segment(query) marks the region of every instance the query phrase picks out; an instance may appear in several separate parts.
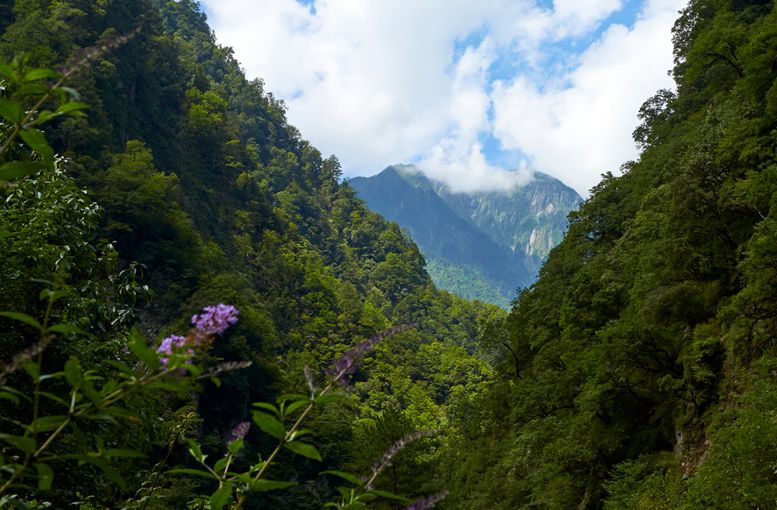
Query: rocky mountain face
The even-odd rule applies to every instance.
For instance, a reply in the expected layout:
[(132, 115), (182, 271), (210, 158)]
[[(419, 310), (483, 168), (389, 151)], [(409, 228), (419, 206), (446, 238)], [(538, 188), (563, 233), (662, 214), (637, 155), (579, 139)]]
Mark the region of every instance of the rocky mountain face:
[(575, 191), (552, 177), (539, 173), (526, 185), (507, 191), (454, 193), (443, 183), (430, 180), (413, 166), (394, 165), (371, 177), (356, 177), (349, 183), (367, 203), (369, 207), (408, 230), (426, 258), (428, 271), (438, 286), (469, 299), (479, 299), (507, 307), (518, 289), (530, 285), (535, 279), (538, 269), (549, 252), (561, 239), (566, 228), (566, 215), (580, 204), (581, 198)]

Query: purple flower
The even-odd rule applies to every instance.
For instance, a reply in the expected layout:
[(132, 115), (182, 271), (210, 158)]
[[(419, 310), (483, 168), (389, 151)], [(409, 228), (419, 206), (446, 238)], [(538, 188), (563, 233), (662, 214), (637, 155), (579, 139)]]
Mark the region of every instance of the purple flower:
[(222, 304), (214, 306), (208, 306), (203, 309), (203, 313), (198, 315), (193, 315), (191, 320), (195, 328), (208, 335), (213, 335), (222, 333), (231, 325), (237, 323), (239, 311), (233, 306)]
[(231, 437), (229, 443), (239, 440), (244, 438), (250, 428), (250, 422), (245, 421), (240, 423), (232, 430)]
[[(237, 323), (239, 311), (231, 305), (219, 304), (220, 305), (204, 307), (202, 314), (192, 316), (192, 323), (196, 327), (189, 332), (188, 336), (171, 335), (162, 340), (156, 352), (167, 356), (160, 357), (161, 362), (166, 368), (169, 362), (169, 356), (188, 345), (185, 353), (189, 356), (194, 356), (194, 348), (201, 347), (209, 342), (213, 335), (222, 333), (232, 324)], [(191, 359), (186, 361), (191, 364)]]
[[(170, 335), (162, 340), (161, 344), (157, 349), (157, 353), (165, 354), (169, 356), (173, 354), (175, 348), (183, 348), (186, 344), (186, 337), (175, 335)], [(160, 357), (161, 363), (166, 367), (170, 359), (167, 357)], [(188, 349), (186, 353), (190, 356), (194, 354), (193, 349)]]
[(162, 340), (160, 345), (156, 351), (160, 353), (172, 354), (174, 352), (172, 350), (174, 346), (177, 347), (181, 347), (184, 345), (186, 340), (185, 337), (177, 335), (170, 335)]

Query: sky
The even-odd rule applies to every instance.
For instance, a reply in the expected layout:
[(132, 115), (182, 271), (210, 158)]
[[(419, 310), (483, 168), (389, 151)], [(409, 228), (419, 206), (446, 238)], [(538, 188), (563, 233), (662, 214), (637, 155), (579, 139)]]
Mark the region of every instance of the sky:
[(219, 44), (231, 47), (249, 78), (263, 78), (266, 90), (285, 102), (289, 122), (326, 156), (336, 154), (346, 177), (373, 175), (392, 164), (414, 164), (430, 177), (446, 182), (453, 191), (506, 189), (527, 182), (535, 170), (554, 176), (585, 196), (607, 171), (617, 174), (622, 164), (639, 156), (630, 134), (638, 124), (637, 112), (643, 102), (661, 88), (674, 88), (668, 73), (672, 66), (671, 27), (687, 0), (200, 0)]

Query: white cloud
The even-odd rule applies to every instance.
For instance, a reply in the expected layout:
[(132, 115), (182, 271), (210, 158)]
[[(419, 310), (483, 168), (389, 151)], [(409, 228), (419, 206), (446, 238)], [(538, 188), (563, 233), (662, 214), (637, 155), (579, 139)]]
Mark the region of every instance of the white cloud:
[(519, 149), (529, 156), (533, 167), (559, 178), (583, 194), (598, 181), (601, 174), (607, 171), (617, 171), (621, 164), (638, 154), (630, 134), (637, 125), (636, 115), (641, 104), (659, 88), (672, 86), (672, 81), (666, 74), (672, 54), (670, 29), (676, 15), (677, 2), (664, 2), (659, 6), (649, 4), (631, 30), (621, 25), (614, 25), (580, 57), (580, 66), (568, 76), (568, 86), (541, 91), (537, 85), (519, 77), (510, 83), (496, 83), (494, 87), (494, 132), (506, 148)]
[(449, 116), (451, 128), (447, 136), (441, 139), (426, 151), (418, 164), (419, 168), (431, 178), (446, 182), (453, 191), (477, 190), (481, 191), (510, 188), (527, 181), (530, 177), (530, 172), (511, 172), (495, 167), (487, 162), (478, 139), (480, 134), (490, 129), (489, 111), (491, 101), (487, 91), (488, 83), (487, 70), (495, 58), (492, 40), (486, 37), (477, 48), (468, 47), (456, 64), (453, 75), (449, 105)]
[(559, 39), (585, 33), (596, 27), (599, 23), (613, 12), (621, 8), (621, 0), (554, 0), (553, 7), (554, 22), (551, 24), (554, 38)]
[(516, 171), (507, 170), (490, 165), (486, 160), (480, 144), (474, 143), (463, 150), (459, 147), (451, 148), (452, 140), (447, 140), (436, 145), (417, 166), (429, 177), (435, 180), (445, 182), (453, 192), (506, 190), (527, 183), (533, 179), (533, 173), (524, 164)]
[[(540, 67), (544, 58), (544, 44), (588, 33), (621, 6), (621, 0), (555, 0), (553, 10), (540, 8), (533, 0), (391, 0), (317, 0), (313, 10), (292, 0), (204, 0), (219, 43), (233, 47), (248, 76), (264, 78), (268, 90), (286, 101), (289, 120), (321, 151), (338, 155), (346, 175), (370, 175), (391, 164), (414, 161), (455, 188), (502, 186), (516, 177), (488, 163), (478, 142), (480, 135), (493, 132), (508, 147), (523, 151), (538, 169), (560, 177), (583, 193), (606, 170), (634, 154), (619, 147), (634, 127), (634, 116), (642, 101), (665, 83), (660, 79), (671, 64), (668, 27), (672, 24), (664, 11), (678, 8), (679, 0), (660, 0), (669, 8), (647, 7), (645, 17), (630, 31), (612, 27), (598, 44), (587, 51), (571, 76), (554, 77), (573, 86), (565, 89), (530, 83), (521, 75), (495, 85), (489, 82), (488, 69), (499, 57)], [(486, 36), (462, 51), (456, 46), (474, 33)], [(569, 161), (582, 165), (572, 175)]]

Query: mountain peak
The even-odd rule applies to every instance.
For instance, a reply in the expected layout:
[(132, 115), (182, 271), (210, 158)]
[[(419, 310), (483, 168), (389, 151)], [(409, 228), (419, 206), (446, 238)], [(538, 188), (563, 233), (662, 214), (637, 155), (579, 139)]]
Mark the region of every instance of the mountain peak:
[(429, 177), (415, 165), (391, 165), (375, 176), (354, 178), (349, 183), (372, 209), (397, 222), (409, 231), (427, 260), (427, 268), (437, 285), (467, 298), (477, 298), (507, 307), (518, 288), (532, 283), (542, 262), (549, 252), (561, 239), (566, 228), (566, 217), (569, 211), (577, 207), (582, 200), (576, 192), (553, 177), (538, 172), (528, 183), (508, 189), (497, 191), (453, 192), (447, 184)]

